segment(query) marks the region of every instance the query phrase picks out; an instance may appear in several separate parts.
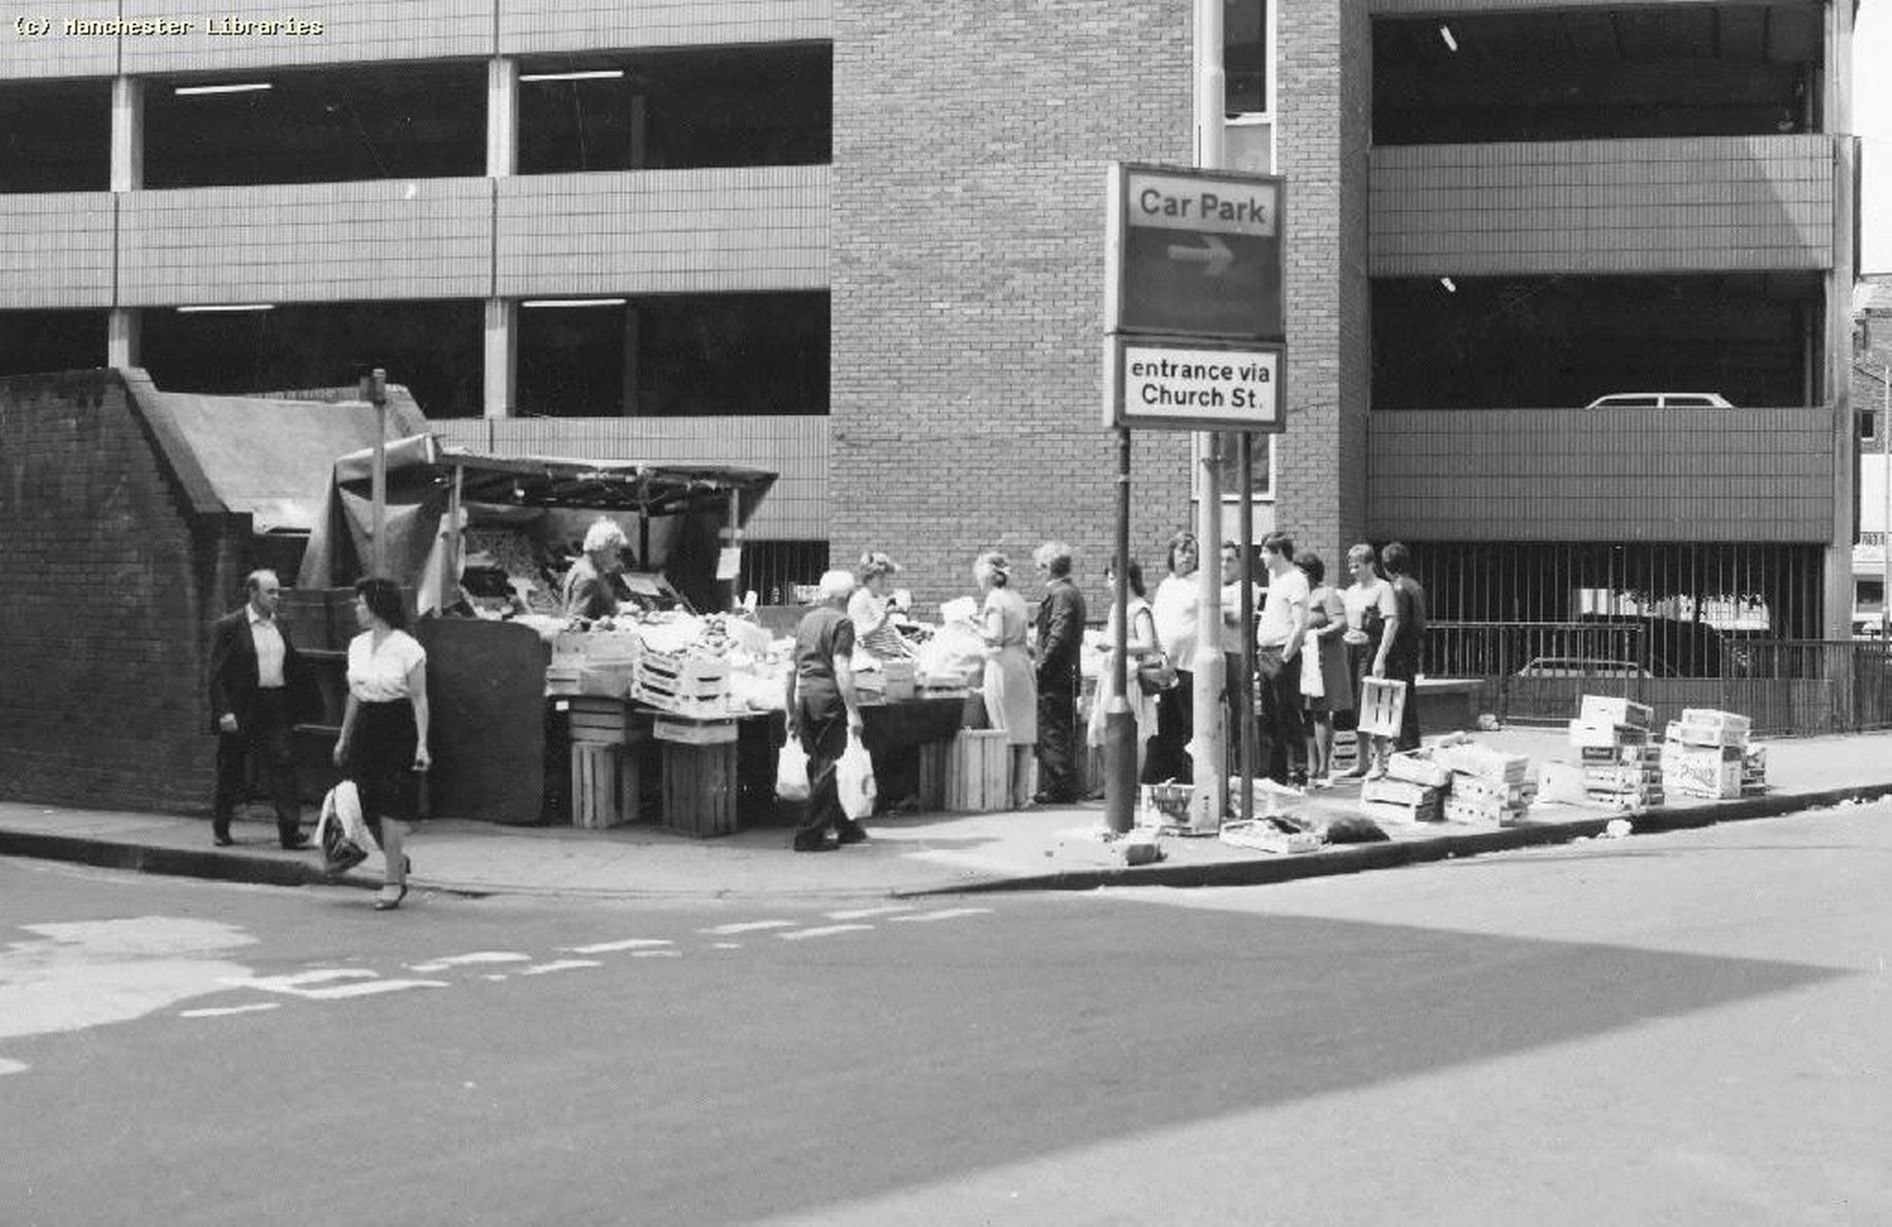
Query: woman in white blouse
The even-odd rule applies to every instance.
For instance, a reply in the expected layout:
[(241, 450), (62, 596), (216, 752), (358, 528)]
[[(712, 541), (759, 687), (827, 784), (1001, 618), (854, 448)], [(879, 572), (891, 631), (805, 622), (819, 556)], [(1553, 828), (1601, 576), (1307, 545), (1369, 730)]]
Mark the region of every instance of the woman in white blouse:
[(348, 698), (333, 760), (356, 785), (364, 818), (380, 844), (385, 858), (385, 880), (374, 909), (393, 910), (405, 899), (411, 860), (402, 850), (416, 816), (421, 775), (432, 763), (428, 748), (429, 715), (425, 649), (406, 631), (407, 619), (399, 589), (390, 579), (369, 576), (356, 582), (355, 614), (363, 631), (349, 644), (347, 668)]

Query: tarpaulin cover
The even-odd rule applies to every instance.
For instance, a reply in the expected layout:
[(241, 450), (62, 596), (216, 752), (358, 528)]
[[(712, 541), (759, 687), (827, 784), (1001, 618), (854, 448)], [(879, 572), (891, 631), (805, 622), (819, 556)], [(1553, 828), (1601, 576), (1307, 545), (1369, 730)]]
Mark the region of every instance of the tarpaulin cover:
[[(143, 411), (167, 424), (173, 434), (188, 446), (219, 499), (231, 510), (252, 514), (256, 532), (311, 531), (324, 508), (335, 456), (372, 446), (378, 421), (373, 405), (154, 391), (134, 387)], [(390, 428), (407, 434), (417, 415), (390, 406)]]
[[(608, 513), (623, 523), (643, 568), (662, 572), (680, 592), (701, 608), (714, 607), (717, 533), (730, 522), (730, 498), (737, 498), (736, 525), (747, 523), (777, 478), (775, 473), (738, 467), (608, 464), (560, 458), (490, 456), (440, 444), (433, 435), (420, 435), (387, 444), (386, 553), (389, 578), (419, 590), (418, 609), (437, 607), (446, 518), (456, 471), (460, 474), (465, 521), (519, 523), (522, 509), (582, 530), (589, 517)], [(317, 518), (297, 583), (302, 588), (342, 587), (365, 573), (372, 546), (372, 447), (335, 459), (326, 515)]]

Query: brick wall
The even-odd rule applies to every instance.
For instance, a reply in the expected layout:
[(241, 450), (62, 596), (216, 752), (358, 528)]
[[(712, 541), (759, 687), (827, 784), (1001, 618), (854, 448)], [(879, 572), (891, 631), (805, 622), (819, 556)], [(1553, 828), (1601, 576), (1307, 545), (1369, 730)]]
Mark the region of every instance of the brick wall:
[(176, 488), (130, 406), (124, 384), (109, 371), (0, 379), (0, 590), (8, 595), (0, 605), (0, 797), (90, 807), (202, 812), (208, 805), (215, 757), (202, 695), (209, 614), (202, 591), (211, 584), (241, 588), (242, 561), (221, 553), (217, 536), (194, 540)]
[[(1030, 6), (993, 0), (946, 6), (904, 0), (844, 0), (835, 6), (835, 153), (832, 184), (833, 381), (831, 457), (833, 558), (851, 561), (866, 547), (886, 549), (908, 567), (903, 579), (921, 602), (971, 592), (970, 561), (983, 548), (1001, 548), (1017, 560), (1048, 537), (1068, 539), (1078, 550), (1077, 579), (1096, 601), (1114, 539), (1116, 439), (1102, 424), (1105, 166), (1115, 160), (1187, 164), (1192, 158), (1188, 0), (1129, 5), (1101, 0)], [(1135, 440), (1132, 547), (1155, 580), (1165, 537), (1189, 518), (1186, 435), (1145, 431)]]
[(1288, 178), (1286, 259), (1288, 402), (1285, 434), (1278, 439), (1276, 524), (1302, 547), (1322, 553), (1332, 577), (1347, 545), (1365, 537), (1366, 425), (1369, 394), (1369, 284), (1366, 272), (1365, 154), (1370, 136), (1370, 33), (1366, 16), (1358, 5), (1335, 5), (1324, 0), (1281, 0), (1278, 16), (1281, 173)]

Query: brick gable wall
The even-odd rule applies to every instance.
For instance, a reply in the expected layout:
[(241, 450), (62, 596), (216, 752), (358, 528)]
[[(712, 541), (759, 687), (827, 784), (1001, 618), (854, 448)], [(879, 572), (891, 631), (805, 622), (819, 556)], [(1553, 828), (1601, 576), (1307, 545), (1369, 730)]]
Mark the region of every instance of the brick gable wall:
[(213, 776), (214, 740), (207, 732), (203, 679), (209, 617), (201, 593), (208, 585), (241, 586), (241, 564), (210, 520), (209, 534), (195, 539), (174, 484), (132, 407), (124, 383), (109, 371), (0, 379), (0, 593), (0, 781), (0, 797), (87, 807), (201, 812), (207, 809)]

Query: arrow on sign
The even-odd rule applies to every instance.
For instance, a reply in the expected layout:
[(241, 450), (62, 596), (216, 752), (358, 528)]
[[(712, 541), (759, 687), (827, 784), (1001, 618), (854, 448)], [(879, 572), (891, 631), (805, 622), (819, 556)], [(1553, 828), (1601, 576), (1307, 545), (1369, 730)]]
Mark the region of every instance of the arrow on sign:
[(1233, 253), (1217, 235), (1212, 233), (1200, 235), (1204, 245), (1200, 247), (1177, 244), (1168, 247), (1167, 252), (1170, 259), (1187, 262), (1204, 262), (1204, 276), (1218, 276), (1232, 263)]

